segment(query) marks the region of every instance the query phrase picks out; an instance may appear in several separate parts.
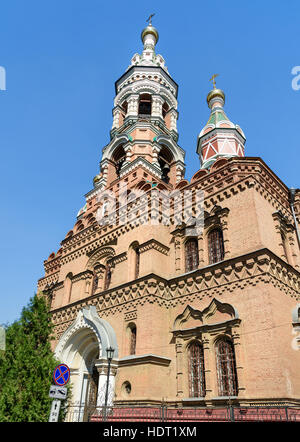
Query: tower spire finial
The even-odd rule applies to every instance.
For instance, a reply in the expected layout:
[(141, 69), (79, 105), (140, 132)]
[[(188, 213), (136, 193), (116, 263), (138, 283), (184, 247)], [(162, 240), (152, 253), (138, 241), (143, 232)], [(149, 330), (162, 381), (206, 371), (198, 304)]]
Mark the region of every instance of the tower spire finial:
[(145, 21), (149, 23), (147, 24), (150, 26), (152, 26), (152, 17), (156, 14), (155, 13), (151, 14), (150, 14), (149, 18)]
[(213, 88), (216, 89), (216, 84), (215, 79), (218, 75), (219, 77), (219, 74), (213, 74), (209, 81), (212, 81), (213, 85)]

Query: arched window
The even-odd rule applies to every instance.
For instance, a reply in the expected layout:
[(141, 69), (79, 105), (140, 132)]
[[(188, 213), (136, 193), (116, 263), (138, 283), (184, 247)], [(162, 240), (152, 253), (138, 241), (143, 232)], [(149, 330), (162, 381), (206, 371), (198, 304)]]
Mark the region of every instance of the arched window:
[(194, 270), (198, 268), (199, 262), (198, 247), (198, 243), (197, 239), (194, 238), (188, 239), (185, 244), (185, 264), (186, 272)]
[(65, 298), (67, 301), (69, 303), (71, 299), (72, 286), (72, 282), (73, 274), (71, 273), (69, 273), (66, 277), (64, 284), (65, 292)]
[(92, 287), (92, 296), (95, 293), (98, 287), (98, 285), (99, 279), (97, 274), (94, 270), (93, 278)]
[(135, 250), (135, 278), (136, 280), (139, 276), (140, 268), (140, 254), (139, 247), (136, 247)]
[(204, 361), (203, 346), (197, 342), (193, 342), (188, 349), (189, 373), (189, 397), (205, 397), (205, 382)]
[(136, 352), (136, 331), (137, 333), (136, 327), (134, 324), (131, 328), (130, 326), (130, 355), (134, 355)]
[(109, 288), (111, 281), (111, 268), (109, 264), (106, 265), (105, 275), (104, 290), (107, 290)]
[(225, 338), (219, 339), (216, 344), (216, 354), (217, 368), (218, 386), (219, 396), (237, 396), (238, 392), (238, 387), (235, 356), (234, 348), (233, 344), (230, 339)]
[(138, 113), (140, 116), (143, 115), (151, 115), (151, 95), (147, 94), (143, 94), (140, 96), (139, 103), (139, 108)]
[(170, 177), (169, 175), (170, 173), (171, 164), (173, 160), (173, 156), (169, 149), (165, 146), (162, 146), (162, 147), (158, 155), (158, 162), (160, 166), (162, 174), (161, 178), (163, 182), (169, 183)]
[(217, 228), (212, 230), (211, 230), (208, 235), (208, 243), (209, 259), (209, 263), (212, 264), (223, 260), (224, 258), (224, 249), (223, 234), (221, 229)]
[(117, 147), (112, 157), (112, 159), (114, 162), (116, 169), (117, 176), (119, 176), (120, 171), (124, 162), (126, 157), (126, 153), (124, 149), (123, 145), (121, 145)]

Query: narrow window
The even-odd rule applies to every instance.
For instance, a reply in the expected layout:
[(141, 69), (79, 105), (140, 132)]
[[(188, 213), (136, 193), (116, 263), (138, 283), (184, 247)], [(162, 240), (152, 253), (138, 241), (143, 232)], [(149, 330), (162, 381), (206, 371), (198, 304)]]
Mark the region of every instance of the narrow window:
[(203, 346), (196, 342), (193, 342), (189, 347), (188, 353), (189, 367), (189, 397), (205, 397), (205, 382), (204, 361)]
[(67, 276), (64, 284), (65, 288), (66, 297), (68, 304), (71, 300), (72, 286), (72, 280), (73, 276), (72, 273), (69, 273)]
[(214, 229), (208, 233), (208, 239), (209, 262), (211, 264), (221, 261), (224, 259), (224, 249), (223, 234), (221, 229)]
[(186, 272), (191, 271), (197, 269), (199, 264), (198, 249), (198, 241), (194, 238), (193, 238), (186, 241), (185, 246), (185, 256)]
[(135, 250), (135, 278), (136, 280), (139, 276), (140, 268), (140, 252), (138, 246)]
[(99, 280), (97, 275), (95, 271), (94, 272), (93, 279), (92, 292), (92, 296), (95, 293), (98, 287), (98, 282)]
[(122, 168), (124, 162), (126, 158), (126, 153), (124, 149), (123, 145), (121, 145), (117, 147), (113, 155), (112, 160), (113, 160), (115, 165), (116, 171), (117, 176), (119, 177), (120, 172)]
[(216, 347), (217, 371), (219, 396), (237, 396), (238, 392), (238, 387), (236, 369), (236, 365), (234, 349), (233, 343), (228, 339), (222, 339), (217, 342)]
[(169, 107), (167, 103), (165, 102), (162, 107), (162, 115), (164, 119), (169, 109)]
[(136, 328), (134, 325), (131, 329), (130, 338), (130, 355), (134, 355), (136, 352)]
[(106, 267), (105, 278), (104, 290), (107, 290), (109, 288), (111, 281), (111, 269), (109, 265), (107, 263)]
[(286, 237), (281, 231), (281, 236), (283, 251), (284, 256), (287, 262), (288, 262), (288, 257), (287, 248)]
[(122, 103), (122, 113), (123, 119), (126, 117), (128, 109), (128, 105), (127, 101), (124, 101), (123, 105)]

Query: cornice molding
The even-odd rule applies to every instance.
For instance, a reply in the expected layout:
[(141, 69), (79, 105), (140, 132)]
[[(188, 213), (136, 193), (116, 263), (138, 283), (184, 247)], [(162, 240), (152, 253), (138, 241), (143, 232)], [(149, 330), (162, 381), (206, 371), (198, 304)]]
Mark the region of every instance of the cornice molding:
[(121, 358), (118, 362), (118, 366), (121, 367), (129, 366), (142, 365), (148, 364), (155, 365), (164, 366), (168, 367), (171, 363), (171, 359), (157, 355), (151, 354), (146, 354), (142, 355), (132, 355)]

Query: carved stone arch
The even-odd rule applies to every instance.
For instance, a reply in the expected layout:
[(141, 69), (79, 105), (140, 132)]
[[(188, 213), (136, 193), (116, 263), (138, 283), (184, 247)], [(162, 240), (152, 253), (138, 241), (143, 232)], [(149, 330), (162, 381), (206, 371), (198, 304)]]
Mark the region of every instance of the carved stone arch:
[(85, 337), (92, 335), (98, 347), (99, 353), (99, 357), (106, 355), (106, 348), (112, 346), (115, 350), (114, 357), (118, 358), (118, 347), (115, 333), (111, 325), (106, 321), (100, 318), (96, 310), (96, 306), (87, 306), (79, 311), (75, 320), (62, 335), (55, 349), (55, 357), (64, 362), (71, 367), (76, 352), (80, 342)]
[(158, 94), (160, 93), (160, 87), (152, 82), (146, 79), (145, 80), (141, 80), (133, 85), (131, 84), (127, 86), (120, 91), (115, 98), (114, 102), (114, 106), (121, 106), (121, 105), (124, 100), (129, 98), (131, 94), (139, 94), (143, 93)]
[(211, 167), (210, 173), (211, 172), (221, 167), (227, 163), (229, 159), (230, 158), (223, 158), (225, 157), (217, 159)]
[(116, 96), (114, 100), (114, 105), (115, 107), (120, 106), (120, 108), (124, 100), (127, 100), (132, 92), (131, 85), (130, 85), (121, 90)]
[(222, 228), (222, 230), (225, 225), (227, 225), (227, 219), (229, 214), (229, 210), (226, 206), (226, 208), (222, 208), (221, 206), (217, 205), (212, 208), (210, 212), (205, 211), (204, 215), (204, 219), (206, 231), (207, 235), (211, 229), (218, 228)]
[(87, 263), (86, 269), (89, 270), (93, 270), (96, 264), (101, 264), (101, 260), (103, 264), (104, 259), (108, 257), (114, 257), (116, 254), (114, 248), (108, 246), (104, 246), (99, 249), (96, 250), (90, 257)]
[(159, 145), (163, 145), (167, 147), (169, 149), (173, 156), (175, 161), (180, 161), (184, 163), (184, 160), (185, 154), (178, 146), (174, 146), (174, 145), (170, 139), (166, 136), (162, 134), (161, 134), (157, 136), (156, 141)]
[(170, 109), (175, 108), (175, 110), (177, 106), (177, 102), (176, 100), (170, 92), (165, 89), (161, 87), (159, 93), (162, 98), (166, 101), (169, 106)]
[(103, 160), (110, 159), (111, 159), (115, 150), (121, 145), (129, 142), (129, 138), (127, 134), (116, 135), (112, 143), (107, 146), (106, 147), (103, 151), (103, 154), (101, 162), (102, 164)]
[(160, 92), (160, 87), (156, 84), (152, 84), (154, 83), (149, 80), (144, 80), (137, 82), (132, 88), (132, 92), (135, 93), (142, 94), (140, 93), (159, 94)]
[(193, 176), (191, 179), (191, 183), (196, 181), (200, 179), (204, 176), (208, 175), (208, 170), (204, 169), (200, 169), (202, 170), (197, 171)]
[(189, 185), (189, 184), (188, 180), (184, 179), (182, 179), (176, 184), (175, 189), (180, 189), (188, 185)]

